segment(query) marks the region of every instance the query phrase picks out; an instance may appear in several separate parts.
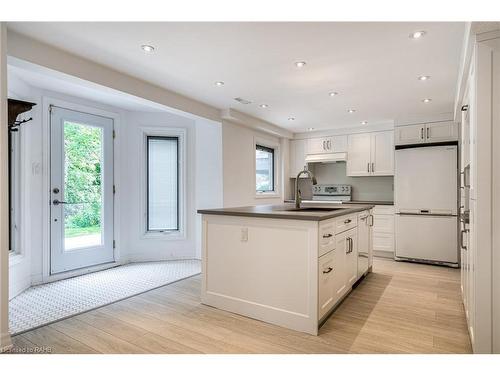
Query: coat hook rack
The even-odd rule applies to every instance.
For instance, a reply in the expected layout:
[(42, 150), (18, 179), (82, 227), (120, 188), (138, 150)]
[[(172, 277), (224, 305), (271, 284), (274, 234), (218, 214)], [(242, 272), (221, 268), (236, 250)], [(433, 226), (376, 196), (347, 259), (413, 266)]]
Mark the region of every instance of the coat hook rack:
[(32, 117), (18, 121), (17, 118), (20, 114), (28, 111), (32, 109), (32, 107), (36, 105), (36, 103), (13, 99), (8, 99), (8, 126), (10, 131), (17, 132), (20, 126), (21, 125), (32, 120)]

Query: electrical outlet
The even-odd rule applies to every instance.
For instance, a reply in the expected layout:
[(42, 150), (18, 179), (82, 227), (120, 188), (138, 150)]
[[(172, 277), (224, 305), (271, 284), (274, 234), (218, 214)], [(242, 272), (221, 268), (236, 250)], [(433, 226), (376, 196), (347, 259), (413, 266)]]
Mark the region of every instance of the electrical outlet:
[(248, 240), (248, 228), (242, 228), (241, 231), (241, 242), (247, 242)]

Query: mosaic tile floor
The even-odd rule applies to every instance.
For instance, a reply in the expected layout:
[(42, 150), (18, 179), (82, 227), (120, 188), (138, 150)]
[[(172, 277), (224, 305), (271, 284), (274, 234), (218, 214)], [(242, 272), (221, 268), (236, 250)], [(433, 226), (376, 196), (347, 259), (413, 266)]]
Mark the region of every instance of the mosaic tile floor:
[(9, 317), (11, 334), (17, 334), (99, 307), (142, 293), (197, 274), (201, 273), (201, 262), (197, 260), (180, 260), (174, 261), (134, 263), (110, 269), (37, 286), (31, 287), (11, 300), (9, 304)]

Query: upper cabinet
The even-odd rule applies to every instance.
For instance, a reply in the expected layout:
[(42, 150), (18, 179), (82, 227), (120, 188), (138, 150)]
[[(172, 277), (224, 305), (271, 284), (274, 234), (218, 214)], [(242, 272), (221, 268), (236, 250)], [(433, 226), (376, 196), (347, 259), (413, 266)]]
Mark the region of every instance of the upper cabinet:
[(307, 140), (307, 154), (318, 154), (338, 152), (345, 152), (347, 147), (347, 136), (331, 136), (327, 137), (317, 138), (312, 138)]
[(394, 131), (383, 131), (381, 132), (354, 134), (348, 136), (347, 176), (389, 176), (394, 175)]
[(445, 122), (439, 122), (396, 127), (395, 130), (395, 144), (398, 145), (416, 144), (423, 143), (432, 143), (448, 141), (454, 141), (458, 140), (458, 127), (456, 123), (449, 121)]
[[(307, 163), (305, 162), (306, 156), (306, 152), (307, 140), (301, 139), (295, 140), (290, 140), (290, 155), (289, 178), (295, 178), (299, 172), (303, 170)], [(303, 177), (307, 177), (305, 174)]]

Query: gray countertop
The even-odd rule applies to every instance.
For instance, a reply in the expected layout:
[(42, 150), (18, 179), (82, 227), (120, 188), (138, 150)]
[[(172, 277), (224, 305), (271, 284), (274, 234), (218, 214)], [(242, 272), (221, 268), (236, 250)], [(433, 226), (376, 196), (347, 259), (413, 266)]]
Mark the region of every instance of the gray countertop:
[[(342, 204), (352, 204), (373, 205), (394, 205), (394, 201), (349, 201)], [(338, 204), (340, 203), (335, 203), (331, 201), (327, 201), (307, 200), (302, 200), (303, 203), (310, 204), (325, 204), (329, 205), (334, 204)], [(288, 199), (283, 202), (288, 203), (292, 203), (295, 201), (291, 199)]]
[(317, 208), (330, 209), (325, 211), (303, 210), (294, 210), (294, 204), (272, 205), (265, 205), (242, 207), (211, 209), (201, 209), (196, 212), (201, 214), (218, 215), (239, 216), (281, 219), (303, 220), (312, 221), (320, 221), (370, 209), (374, 206), (371, 204), (364, 205), (360, 204), (336, 204), (330, 203), (326, 205), (311, 204), (305, 203), (300, 208), (308, 208), (312, 209)]

